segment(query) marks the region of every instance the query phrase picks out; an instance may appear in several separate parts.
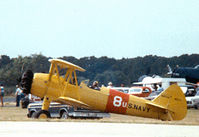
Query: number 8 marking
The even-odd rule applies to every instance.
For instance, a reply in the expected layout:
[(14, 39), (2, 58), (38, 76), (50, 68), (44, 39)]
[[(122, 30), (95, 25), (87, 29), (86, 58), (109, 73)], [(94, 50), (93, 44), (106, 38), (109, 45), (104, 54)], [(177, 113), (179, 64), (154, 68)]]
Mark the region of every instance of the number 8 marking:
[(115, 96), (114, 98), (113, 105), (116, 107), (120, 107), (122, 102), (122, 97), (118, 96)]

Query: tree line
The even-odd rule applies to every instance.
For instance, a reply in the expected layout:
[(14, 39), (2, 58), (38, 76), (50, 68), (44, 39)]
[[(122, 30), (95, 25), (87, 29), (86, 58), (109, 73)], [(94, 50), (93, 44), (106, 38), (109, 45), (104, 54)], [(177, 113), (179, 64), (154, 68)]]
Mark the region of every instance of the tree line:
[[(65, 56), (59, 58), (70, 62), (80, 66), (86, 70), (86, 72), (77, 72), (78, 78), (79, 80), (90, 79), (90, 83), (96, 80), (101, 84), (105, 85), (110, 81), (116, 86), (120, 86), (121, 82), (126, 86), (131, 86), (132, 82), (138, 81), (138, 78), (143, 75), (147, 75), (151, 76), (155, 74), (164, 77), (168, 77), (167, 73), (168, 71), (167, 67), (168, 63), (173, 69), (178, 65), (184, 67), (193, 67), (199, 64), (199, 54), (195, 54), (187, 55), (189, 54), (184, 54), (180, 56), (168, 57), (164, 57), (152, 55), (148, 55), (143, 57), (117, 59), (113, 58), (109, 58), (105, 56), (98, 58), (93, 56), (87, 57), (83, 57), (79, 59), (71, 56)], [(16, 58), (11, 58), (6, 55), (0, 55), (0, 83), (2, 83), (8, 87), (14, 86), (18, 83), (16, 79), (20, 77), (25, 70), (30, 69), (34, 72), (43, 72), (48, 73), (50, 65), (48, 60), (52, 57), (47, 57), (41, 54), (35, 54), (23, 57), (19, 56)]]

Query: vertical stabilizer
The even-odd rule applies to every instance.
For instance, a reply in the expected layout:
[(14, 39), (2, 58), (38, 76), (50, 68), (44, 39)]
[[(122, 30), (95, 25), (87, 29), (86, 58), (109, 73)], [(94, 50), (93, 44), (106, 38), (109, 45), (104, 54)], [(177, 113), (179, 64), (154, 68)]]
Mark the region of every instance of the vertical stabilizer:
[(180, 87), (175, 84), (173, 84), (163, 92), (156, 98), (151, 102), (153, 103), (163, 107), (167, 109), (170, 116), (171, 116), (172, 120), (181, 120), (186, 116), (187, 110), (187, 105), (185, 97)]

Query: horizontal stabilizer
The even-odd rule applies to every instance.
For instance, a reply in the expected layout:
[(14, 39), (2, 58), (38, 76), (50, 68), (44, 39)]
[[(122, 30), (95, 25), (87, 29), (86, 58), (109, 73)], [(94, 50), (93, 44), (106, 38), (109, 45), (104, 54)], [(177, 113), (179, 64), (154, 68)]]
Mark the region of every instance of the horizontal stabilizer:
[(74, 106), (80, 107), (89, 108), (89, 105), (86, 104), (81, 101), (68, 97), (59, 97), (56, 101), (61, 103), (68, 104)]
[(148, 102), (145, 104), (156, 107), (167, 110), (167, 108), (157, 104), (155, 104), (151, 102)]

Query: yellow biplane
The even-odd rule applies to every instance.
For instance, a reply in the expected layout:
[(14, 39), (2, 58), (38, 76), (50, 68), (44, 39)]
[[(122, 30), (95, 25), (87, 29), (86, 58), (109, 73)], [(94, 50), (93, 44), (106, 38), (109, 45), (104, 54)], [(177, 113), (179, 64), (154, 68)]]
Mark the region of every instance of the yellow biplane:
[(24, 73), (22, 77), (21, 84), (24, 93), (28, 94), (30, 93), (39, 97), (43, 99), (42, 110), (37, 112), (35, 116), (37, 118), (49, 118), (50, 114), (48, 110), (49, 108), (50, 102), (54, 101), (65, 104), (69, 104), (76, 107), (80, 107), (98, 110), (105, 112), (115, 113), (136, 116), (151, 118), (165, 120), (182, 120), (186, 116), (187, 110), (187, 106), (186, 102), (185, 97), (179, 86), (175, 85), (172, 85), (158, 96), (158, 97), (151, 101), (131, 95), (120, 92), (110, 88), (103, 87), (99, 90), (90, 89), (87, 85), (87, 81), (83, 81), (79, 86), (77, 80), (76, 71), (84, 72), (85, 70), (82, 68), (69, 62), (58, 59), (50, 59), (51, 64), (49, 74), (41, 73), (36, 73), (34, 74), (29, 70)]

